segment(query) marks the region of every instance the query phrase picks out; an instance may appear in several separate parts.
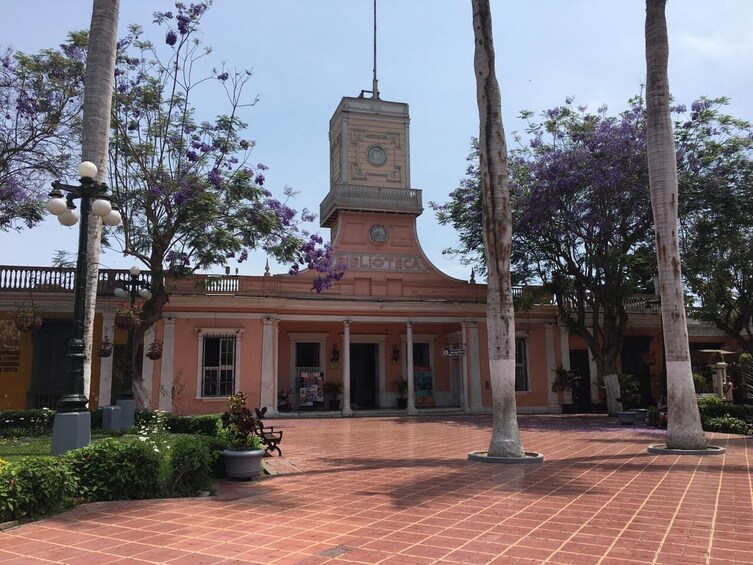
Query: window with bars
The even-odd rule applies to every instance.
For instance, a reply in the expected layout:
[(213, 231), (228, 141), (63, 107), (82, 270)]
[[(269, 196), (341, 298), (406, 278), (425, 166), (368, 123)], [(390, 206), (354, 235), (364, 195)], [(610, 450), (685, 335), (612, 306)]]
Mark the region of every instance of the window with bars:
[(525, 392), (529, 390), (528, 366), (527, 361), (527, 339), (524, 337), (516, 337), (515, 348), (515, 388), (516, 392)]
[(202, 397), (218, 397), (229, 396), (235, 392), (236, 369), (236, 335), (207, 335), (203, 337), (202, 352), (202, 374), (201, 393)]

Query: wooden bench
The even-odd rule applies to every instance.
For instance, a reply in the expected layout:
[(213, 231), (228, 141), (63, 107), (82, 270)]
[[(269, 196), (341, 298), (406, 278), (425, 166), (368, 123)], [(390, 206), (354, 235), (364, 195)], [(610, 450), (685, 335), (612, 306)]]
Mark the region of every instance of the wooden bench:
[(262, 440), (266, 453), (271, 455), (273, 451), (277, 451), (279, 456), (282, 456), (282, 452), (278, 444), (282, 441), (283, 434), (282, 430), (276, 431), (273, 426), (265, 426), (263, 423), (263, 418), (267, 410), (266, 406), (262, 409), (256, 408), (257, 423), (258, 421), (256, 432)]

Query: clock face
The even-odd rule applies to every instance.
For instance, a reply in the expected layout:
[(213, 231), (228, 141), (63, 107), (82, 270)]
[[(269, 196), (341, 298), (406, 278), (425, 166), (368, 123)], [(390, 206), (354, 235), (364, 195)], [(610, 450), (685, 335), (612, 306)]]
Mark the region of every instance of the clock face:
[(383, 147), (375, 145), (370, 147), (367, 151), (367, 158), (369, 162), (373, 165), (378, 166), (382, 165), (386, 162), (387, 158), (387, 153)]
[(369, 234), (372, 241), (376, 243), (383, 243), (386, 241), (388, 233), (386, 228), (381, 225), (375, 225), (371, 227)]

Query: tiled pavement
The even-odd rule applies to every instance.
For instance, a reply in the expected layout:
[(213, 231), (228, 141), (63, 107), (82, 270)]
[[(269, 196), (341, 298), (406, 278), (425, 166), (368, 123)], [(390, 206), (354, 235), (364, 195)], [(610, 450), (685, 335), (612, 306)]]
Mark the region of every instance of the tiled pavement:
[(710, 435), (714, 444), (727, 446), (727, 454), (702, 457), (647, 454), (646, 445), (662, 440), (663, 433), (655, 429), (623, 427), (604, 417), (533, 416), (520, 418), (524, 448), (545, 453), (545, 462), (533, 465), (497, 465), (466, 461), (467, 451), (486, 448), (490, 433), (490, 417), (450, 417), (280, 420), (274, 424), (285, 429), (284, 458), (272, 460), (280, 474), (255, 482), (222, 483), (217, 497), (89, 504), (59, 516), (0, 532), (0, 564), (68, 563), (77, 565), (115, 563), (228, 564), (232, 563), (293, 564), (355, 563), (384, 564), (458, 563), (615, 565), (620, 564), (753, 564), (753, 484), (750, 473), (753, 462), (753, 441), (740, 436)]

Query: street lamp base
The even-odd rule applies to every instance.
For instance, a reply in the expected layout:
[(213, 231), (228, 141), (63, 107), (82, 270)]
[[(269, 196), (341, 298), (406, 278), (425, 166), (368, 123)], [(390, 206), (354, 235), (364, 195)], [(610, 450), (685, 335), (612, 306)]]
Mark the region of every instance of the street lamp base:
[(122, 409), (120, 416), (120, 428), (127, 430), (134, 426), (135, 404), (135, 399), (118, 399), (115, 404)]
[(87, 407), (88, 401), (87, 397), (83, 394), (77, 393), (79, 394), (66, 394), (59, 399), (57, 406), (57, 412), (83, 412), (88, 411)]
[(68, 451), (89, 445), (91, 441), (91, 413), (87, 411), (85, 412), (56, 412), (53, 426), (51, 455), (62, 455)]

